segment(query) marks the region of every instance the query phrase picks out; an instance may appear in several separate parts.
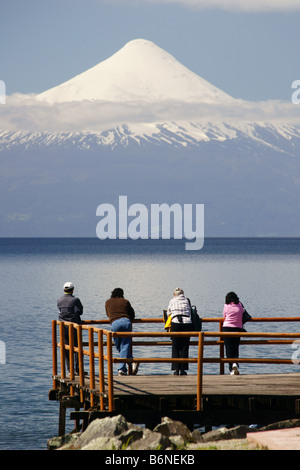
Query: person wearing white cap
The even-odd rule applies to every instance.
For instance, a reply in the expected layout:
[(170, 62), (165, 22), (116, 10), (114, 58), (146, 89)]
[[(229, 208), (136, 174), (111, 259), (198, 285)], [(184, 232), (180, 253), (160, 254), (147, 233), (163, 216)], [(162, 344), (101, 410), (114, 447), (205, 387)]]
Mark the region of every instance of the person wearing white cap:
[[(73, 295), (74, 290), (74, 286), (72, 282), (66, 282), (63, 287), (64, 289), (64, 295), (57, 300), (57, 305), (59, 312), (59, 320), (64, 321), (73, 322), (77, 324), (81, 324), (81, 316), (83, 313), (83, 307), (81, 302), (79, 298)], [(78, 354), (75, 352), (75, 373), (78, 374), (79, 372)], [(65, 325), (65, 344), (69, 344), (69, 328)], [(69, 351), (66, 351), (66, 363), (68, 374), (69, 372)], [(76, 329), (74, 329), (74, 346), (78, 346), (77, 333)]]

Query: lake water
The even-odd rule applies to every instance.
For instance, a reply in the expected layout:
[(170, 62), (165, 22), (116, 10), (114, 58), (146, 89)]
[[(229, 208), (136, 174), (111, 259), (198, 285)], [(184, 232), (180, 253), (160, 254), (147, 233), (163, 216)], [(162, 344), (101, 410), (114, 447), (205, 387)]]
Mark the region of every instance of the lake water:
[[(0, 363), (1, 377), (0, 449), (17, 450), (46, 449), (47, 440), (58, 433), (58, 403), (48, 401), (48, 392), (52, 387), (51, 320), (57, 318), (56, 300), (62, 293), (62, 286), (67, 280), (75, 283), (75, 293), (84, 304), (84, 320), (105, 318), (104, 305), (114, 287), (122, 287), (135, 310), (137, 318), (161, 317), (163, 308), (167, 306), (174, 288), (178, 286), (183, 288), (202, 317), (221, 317), (225, 296), (228, 291), (234, 290), (252, 316), (263, 317), (299, 316), (300, 239), (206, 239), (204, 247), (201, 251), (185, 251), (183, 241), (101, 241), (97, 239), (0, 239), (1, 287), (1, 320), (0, 339), (6, 348), (5, 364)], [(282, 357), (291, 358), (293, 351), (291, 345), (254, 348), (255, 352), (245, 345), (240, 356)], [(241, 364), (241, 373), (286, 372), (298, 372), (297, 365), (287, 366), (249, 365)], [(247, 331), (287, 331), (297, 332), (297, 324), (247, 323)], [(170, 365), (163, 364), (158, 366), (142, 365), (139, 373), (170, 373)], [(204, 373), (218, 373), (218, 365), (205, 365)], [(155, 350), (156, 354), (170, 354), (169, 350)], [(204, 324), (204, 330), (213, 329), (213, 324)], [(137, 349), (135, 356), (142, 356), (145, 352)], [(151, 329), (163, 331), (162, 326), (157, 325)], [(189, 356), (197, 355), (192, 347)], [(189, 369), (192, 374), (195, 370), (193, 364)]]

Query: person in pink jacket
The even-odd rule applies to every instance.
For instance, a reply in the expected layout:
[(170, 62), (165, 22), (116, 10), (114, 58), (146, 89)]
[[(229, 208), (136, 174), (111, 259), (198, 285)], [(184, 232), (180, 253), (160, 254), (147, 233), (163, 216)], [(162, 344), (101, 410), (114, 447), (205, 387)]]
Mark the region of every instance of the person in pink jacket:
[[(244, 308), (239, 299), (237, 295), (233, 292), (229, 292), (226, 296), (225, 301), (223, 312), (223, 323), (222, 332), (239, 332), (243, 331), (243, 316)], [(239, 351), (240, 337), (224, 337), (224, 341), (226, 353), (226, 358), (239, 358)], [(233, 363), (229, 363), (229, 370), (231, 375), (239, 375), (239, 365), (235, 362)]]

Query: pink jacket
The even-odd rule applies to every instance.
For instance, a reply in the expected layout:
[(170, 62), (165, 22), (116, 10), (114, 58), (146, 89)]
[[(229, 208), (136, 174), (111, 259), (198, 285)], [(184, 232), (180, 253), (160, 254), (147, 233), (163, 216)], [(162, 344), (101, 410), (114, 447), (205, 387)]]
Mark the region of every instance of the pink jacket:
[(231, 304), (226, 304), (224, 305), (223, 314), (224, 319), (223, 326), (228, 327), (233, 327), (242, 328), (243, 326), (242, 321), (243, 313), (244, 309), (241, 303), (236, 304), (234, 303), (229, 303)]

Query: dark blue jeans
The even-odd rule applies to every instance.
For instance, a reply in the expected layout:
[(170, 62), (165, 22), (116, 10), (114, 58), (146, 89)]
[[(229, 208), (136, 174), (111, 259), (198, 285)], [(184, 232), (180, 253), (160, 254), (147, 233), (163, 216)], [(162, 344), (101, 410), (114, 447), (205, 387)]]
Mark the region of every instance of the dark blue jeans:
[[(131, 337), (121, 337), (119, 338), (114, 338), (114, 343), (117, 349), (120, 354), (120, 358), (132, 358), (131, 347)], [(114, 321), (111, 325), (111, 331), (116, 332), (132, 332), (132, 324), (129, 318), (124, 317)], [(124, 372), (127, 372), (127, 368), (126, 363), (120, 363), (118, 369)]]

